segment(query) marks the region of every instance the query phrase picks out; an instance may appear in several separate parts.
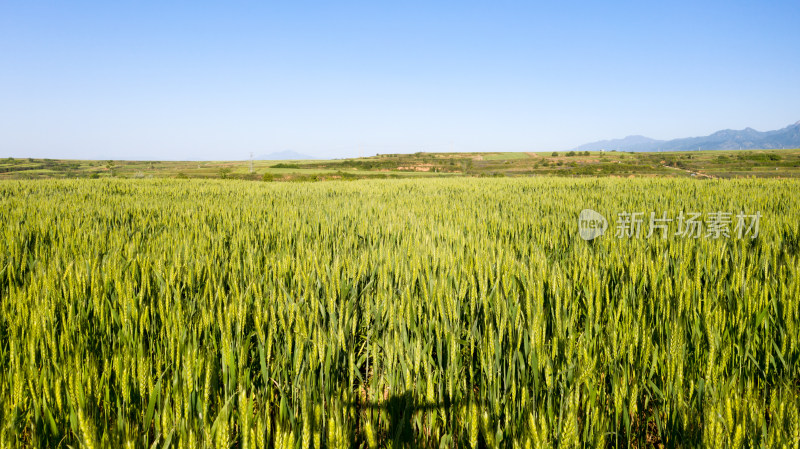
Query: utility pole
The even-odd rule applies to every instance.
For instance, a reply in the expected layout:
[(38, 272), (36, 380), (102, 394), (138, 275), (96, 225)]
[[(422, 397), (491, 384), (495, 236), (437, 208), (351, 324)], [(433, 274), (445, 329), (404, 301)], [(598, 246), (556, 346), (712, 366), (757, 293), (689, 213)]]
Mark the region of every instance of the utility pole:
[(250, 157), (249, 170), (251, 174), (254, 172), (253, 161), (253, 153), (251, 150), (250, 155)]

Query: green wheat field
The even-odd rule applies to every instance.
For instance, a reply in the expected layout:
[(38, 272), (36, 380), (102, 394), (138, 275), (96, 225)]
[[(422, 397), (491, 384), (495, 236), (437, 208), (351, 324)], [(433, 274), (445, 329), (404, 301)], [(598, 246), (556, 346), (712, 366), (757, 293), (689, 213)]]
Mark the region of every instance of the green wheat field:
[[(440, 178), (285, 183), (214, 179), (90, 179), (0, 180), (0, 447), (123, 448), (346, 448), (350, 447), (511, 448), (635, 447), (796, 448), (800, 447), (800, 181), (791, 179), (595, 178)], [(616, 238), (612, 222), (606, 234), (590, 242), (580, 239), (577, 216), (588, 207), (613, 221), (620, 212), (761, 214), (759, 235), (691, 238), (677, 235)]]

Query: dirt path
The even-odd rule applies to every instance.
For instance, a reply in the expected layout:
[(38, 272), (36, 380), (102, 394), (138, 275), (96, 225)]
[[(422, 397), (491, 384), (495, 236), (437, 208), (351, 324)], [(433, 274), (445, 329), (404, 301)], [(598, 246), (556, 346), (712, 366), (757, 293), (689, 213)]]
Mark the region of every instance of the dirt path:
[(660, 164), (663, 165), (661, 166), (669, 169), (678, 170), (685, 172), (698, 177), (702, 177), (710, 179), (717, 179), (717, 177), (713, 175), (706, 174), (690, 170), (672, 166), (669, 166), (665, 164)]

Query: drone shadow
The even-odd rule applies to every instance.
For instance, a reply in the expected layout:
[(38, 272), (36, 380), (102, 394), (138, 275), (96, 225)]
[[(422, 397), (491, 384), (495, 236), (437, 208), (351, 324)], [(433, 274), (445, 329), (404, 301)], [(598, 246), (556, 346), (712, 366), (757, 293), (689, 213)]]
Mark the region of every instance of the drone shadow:
[(409, 391), (402, 394), (394, 395), (381, 402), (351, 402), (346, 405), (362, 409), (379, 410), (385, 411), (389, 416), (388, 437), (393, 443), (394, 447), (411, 447), (415, 445), (412, 424), (414, 414), (421, 411), (438, 410), (449, 410), (460, 402), (447, 399), (439, 402), (428, 402), (419, 400)]

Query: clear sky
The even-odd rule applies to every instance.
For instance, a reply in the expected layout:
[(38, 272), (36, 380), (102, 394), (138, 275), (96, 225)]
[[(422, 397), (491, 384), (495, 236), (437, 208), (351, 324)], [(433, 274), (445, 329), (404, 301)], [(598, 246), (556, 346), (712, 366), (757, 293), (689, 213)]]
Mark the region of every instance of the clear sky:
[(0, 0), (0, 156), (105, 159), (246, 159), (248, 155), (290, 150), (318, 157), (417, 151), (540, 151), (568, 149), (587, 142), (636, 134), (663, 139), (709, 134), (720, 129), (752, 127), (762, 131), (781, 128), (800, 119), (800, 1), (545, 2), (469, 1), (326, 2), (76, 1)]

